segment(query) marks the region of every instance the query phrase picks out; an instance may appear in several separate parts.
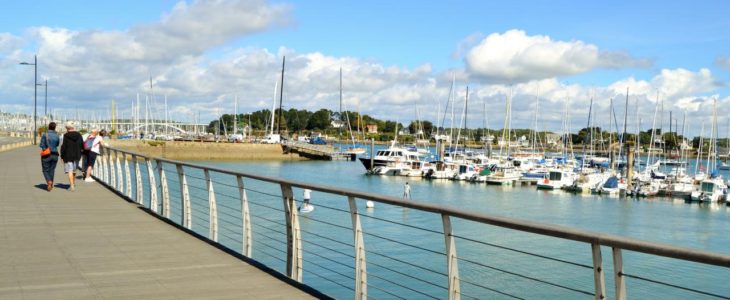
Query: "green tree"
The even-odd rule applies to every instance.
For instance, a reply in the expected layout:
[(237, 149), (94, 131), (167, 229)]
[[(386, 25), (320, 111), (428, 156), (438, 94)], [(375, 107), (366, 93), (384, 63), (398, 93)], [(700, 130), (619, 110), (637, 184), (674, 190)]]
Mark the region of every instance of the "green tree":
[(332, 112), (326, 109), (321, 109), (316, 112), (312, 114), (307, 123), (306, 129), (313, 130), (324, 130), (328, 129), (331, 125), (332, 118), (331, 120)]

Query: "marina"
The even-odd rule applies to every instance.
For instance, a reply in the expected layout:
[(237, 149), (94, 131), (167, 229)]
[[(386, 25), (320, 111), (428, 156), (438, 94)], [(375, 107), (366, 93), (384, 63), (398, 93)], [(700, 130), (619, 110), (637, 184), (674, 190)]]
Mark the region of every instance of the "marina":
[[(200, 162), (201, 164), (281, 178), (331, 183), (361, 191), (371, 191), (400, 198), (406, 181), (412, 186), (413, 202), (460, 207), (476, 212), (492, 213), (501, 216), (560, 225), (577, 229), (583, 229), (724, 253), (728, 253), (727, 245), (730, 241), (723, 228), (730, 225), (730, 208), (720, 203), (693, 202), (671, 197), (634, 198), (586, 193), (570, 193), (558, 190), (537, 190), (535, 186), (506, 185), (494, 186), (465, 181), (443, 180), (429, 180), (417, 177), (366, 175), (361, 164), (344, 161), (256, 162)], [(573, 274), (562, 266), (511, 254), (511, 250), (483, 248), (467, 241), (461, 241), (459, 251), (465, 255), (487, 256), (491, 266), (509, 266), (512, 272), (550, 277), (567, 286), (591, 285), (590, 278)], [(516, 234), (496, 229), (483, 232), (467, 223), (460, 223), (459, 231), (467, 231), (500, 246), (567, 259), (576, 258), (590, 264), (590, 257), (578, 254), (585, 248), (570, 244), (548, 242), (535, 236)], [(689, 286), (713, 282), (715, 278), (727, 276), (727, 270), (697, 267), (668, 261), (648, 259), (643, 255), (625, 254), (624, 259), (633, 263), (632, 270), (641, 272), (648, 277), (660, 277), (678, 285)], [(374, 208), (364, 211), (368, 215), (410, 225), (435, 229), (440, 225), (431, 218), (416, 211), (376, 203)], [(303, 229), (311, 233), (317, 228), (330, 231), (331, 226), (315, 221), (321, 218), (332, 218), (330, 208), (342, 207), (337, 198), (326, 194), (314, 192), (311, 203), (318, 208), (311, 213), (301, 215)], [(548, 285), (530, 283), (519, 278), (520, 283), (501, 291), (515, 294), (521, 297), (580, 299), (585, 296)], [(370, 228), (391, 239), (416, 244), (430, 249), (439, 242), (436, 237), (419, 231), (384, 227), (384, 223), (374, 222)], [(633, 289), (629, 294), (631, 298), (676, 297), (697, 298), (696, 294), (677, 291), (658, 285), (646, 285), (632, 280)], [(510, 276), (499, 272), (474, 269), (467, 263), (459, 266), (467, 274), (465, 279), (474, 282), (500, 282), (500, 286), (509, 286)], [(396, 257), (409, 262), (417, 261), (429, 265), (437, 265), (442, 260), (423, 250), (411, 249)], [(385, 277), (410, 282), (427, 294), (441, 295), (441, 290), (402, 275), (390, 274)], [(348, 290), (335, 284), (322, 282), (316, 287), (336, 292), (339, 298), (347, 298)], [(481, 298), (500, 297), (497, 293), (483, 291), (463, 285), (464, 293)], [(396, 243), (370, 238), (369, 243), (375, 243), (373, 251), (403, 246)], [(411, 271), (419, 269), (373, 255), (376, 264), (395, 265)], [(439, 282), (439, 276), (424, 272), (419, 278)], [(409, 297), (426, 297), (403, 288), (396, 288)], [(340, 269), (324, 260), (315, 260), (341, 272), (347, 273), (347, 268)], [(325, 242), (325, 238), (310, 236), (310, 243)], [(262, 191), (263, 186), (257, 185), (251, 189)], [(264, 258), (269, 263), (276, 264), (276, 260)], [(328, 238), (338, 237), (336, 231)], [(678, 273), (672, 270), (679, 268), (682, 272)]]
[(8, 1), (0, 13), (4, 21), (0, 39), (0, 299), (433, 299), (456, 300), (491, 299), (653, 299), (730, 300), (730, 49), (726, 1), (677, 2), (659, 6), (652, 2), (563, 2), (427, 1), (355, 2), (283, 0), (226, 0), (95, 2), (41, 0), (36, 4)]

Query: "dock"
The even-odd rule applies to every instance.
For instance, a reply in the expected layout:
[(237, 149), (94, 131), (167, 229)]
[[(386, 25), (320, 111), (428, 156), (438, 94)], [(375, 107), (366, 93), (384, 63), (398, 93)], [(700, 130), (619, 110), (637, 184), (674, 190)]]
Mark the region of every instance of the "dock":
[(338, 151), (331, 145), (320, 145), (291, 141), (292, 142), (283, 143), (282, 145), (284, 153), (296, 153), (303, 157), (316, 160), (345, 160), (356, 161), (356, 154)]
[(0, 152), (0, 299), (214, 299), (301, 299), (316, 298), (303, 286), (296, 286), (265, 271), (153, 216), (137, 205), (126, 201), (99, 183), (78, 182), (75, 193), (66, 189), (68, 181), (60, 161), (56, 171), (56, 185), (52, 192), (46, 192), (37, 150), (35, 146)]

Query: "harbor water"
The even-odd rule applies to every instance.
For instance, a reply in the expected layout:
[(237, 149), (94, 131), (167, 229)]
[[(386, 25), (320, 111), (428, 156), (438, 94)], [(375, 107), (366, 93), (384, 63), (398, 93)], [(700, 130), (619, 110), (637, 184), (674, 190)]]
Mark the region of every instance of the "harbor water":
[[(408, 177), (367, 175), (360, 162), (342, 161), (253, 161), (237, 162), (199, 161), (194, 163), (248, 173), (400, 197), (407, 181), (411, 187), (412, 201), (437, 204), (477, 212), (629, 237), (654, 242), (730, 254), (730, 209), (724, 204), (700, 204), (672, 198), (628, 198), (538, 190), (533, 186), (500, 186), (445, 180), (428, 180)], [(496, 299), (591, 299), (594, 288), (590, 245), (511, 230), (455, 219), (453, 223), (463, 298)], [(376, 299), (409, 298), (447, 298), (446, 261), (441, 215), (377, 203), (373, 209), (366, 208), (364, 201), (358, 201), (367, 253), (368, 295)], [(351, 224), (347, 198), (316, 192), (312, 193), (313, 212), (300, 214), (303, 245), (303, 283), (339, 299), (352, 298), (354, 287), (354, 265)], [(717, 299), (712, 296), (666, 285), (690, 288), (710, 294), (729, 296), (729, 290), (721, 282), (730, 277), (730, 269), (624, 251), (624, 272), (665, 284), (627, 277), (627, 289), (630, 299)], [(244, 184), (250, 202), (253, 248), (252, 257), (279, 272), (286, 273), (286, 239), (280, 186), (247, 179)], [(241, 206), (235, 177), (212, 172), (218, 206), (220, 243), (239, 253), (242, 248)], [(185, 167), (193, 206), (193, 231), (205, 236), (209, 234), (208, 193), (202, 171)], [(165, 165), (171, 196), (171, 220), (181, 220), (180, 189), (174, 166)], [(613, 297), (611, 248), (602, 248), (608, 297)], [(295, 199), (301, 201), (302, 189), (294, 188)], [(149, 206), (150, 195), (146, 193), (144, 201)], [(143, 178), (147, 178), (146, 168), (142, 167)]]
[[(410, 183), (413, 201), (432, 203), (496, 215), (630, 237), (643, 240), (730, 254), (730, 209), (724, 204), (699, 204), (671, 198), (646, 198), (640, 199), (567, 193), (562, 191), (537, 191), (534, 186), (493, 186), (445, 180), (427, 180), (393, 176), (368, 176), (357, 162), (285, 162), (201, 162), (205, 164), (233, 170), (401, 197), (405, 182)], [(477, 265), (470, 262), (459, 262), (463, 279), (521, 298), (541, 298), (586, 299), (592, 296), (525, 278), (530, 277), (584, 291), (593, 292), (592, 270), (465, 240), (457, 240), (458, 256), (483, 264)], [(455, 222), (456, 235), (496, 245), (591, 266), (590, 245), (550, 238), (466, 222)], [(624, 254), (625, 272), (696, 289), (727, 295), (727, 289), (718, 289), (716, 282), (730, 275), (726, 269), (628, 252)], [(331, 220), (349, 228), (349, 215), (323, 208), (317, 204), (347, 210), (347, 202), (345, 198), (313, 193), (314, 212), (301, 216), (305, 250), (309, 239), (314, 243), (325, 239), (308, 233), (322, 234), (334, 231), (338, 240), (351, 242), (351, 232), (307, 219)], [(403, 241), (427, 249), (443, 252), (443, 236), (426, 231), (415, 230), (364, 217), (364, 230), (397, 241)], [(368, 250), (396, 253), (403, 259), (440, 272), (445, 272), (445, 259), (429, 252), (366, 235), (365, 242)], [(371, 211), (363, 208), (363, 214), (438, 231), (442, 230), (440, 216), (391, 206), (377, 204)], [(629, 279), (627, 286), (632, 298), (698, 298), (703, 295), (636, 280)], [(383, 275), (440, 299), (446, 297), (445, 291), (431, 285), (384, 269)], [(423, 274), (426, 281), (443, 285), (445, 278), (387, 258), (369, 255), (368, 262)], [(351, 298), (351, 291), (310, 274), (305, 282), (339, 298)], [(481, 298), (509, 297), (483, 288), (461, 283), (464, 294)], [(321, 264), (347, 275), (354, 273), (346, 268), (338, 269), (336, 263), (305, 253), (314, 264), (304, 263), (305, 269), (316, 270), (315, 264)], [(325, 269), (320, 269), (345, 286), (352, 286), (352, 280)], [(424, 296), (404, 288), (394, 287), (403, 290), (397, 294), (408, 298), (420, 298)], [(381, 288), (393, 285), (388, 282), (379, 282), (373, 275), (368, 281)], [(610, 249), (604, 249), (604, 266), (610, 269)], [(270, 196), (269, 205), (281, 208), (281, 200)], [(369, 291), (376, 298), (391, 298), (386, 294), (378, 295), (377, 288)], [(611, 269), (606, 277), (608, 287), (612, 287)], [(379, 268), (370, 266), (368, 270), (377, 274)], [(295, 197), (301, 198), (301, 192), (295, 191)], [(281, 194), (274, 189), (270, 191), (274, 195)], [(309, 245), (310, 250), (322, 250)], [(256, 197), (256, 193), (249, 193), (249, 197)], [(276, 266), (276, 259), (269, 261)]]

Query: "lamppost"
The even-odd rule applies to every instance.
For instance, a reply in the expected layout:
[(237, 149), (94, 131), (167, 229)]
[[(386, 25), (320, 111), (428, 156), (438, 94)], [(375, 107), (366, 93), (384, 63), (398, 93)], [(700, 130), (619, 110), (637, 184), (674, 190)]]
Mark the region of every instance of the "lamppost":
[(44, 117), (48, 117), (47, 110), (47, 95), (48, 81), (49, 80), (45, 79), (44, 83), (37, 83), (37, 86), (44, 86), (45, 88), (45, 92), (44, 109)]
[(33, 65), (34, 67), (34, 100), (33, 127), (33, 144), (36, 145), (37, 143), (37, 116), (36, 118), (37, 112), (37, 55), (34, 55), (34, 63), (22, 62), (19, 64), (24, 65)]

